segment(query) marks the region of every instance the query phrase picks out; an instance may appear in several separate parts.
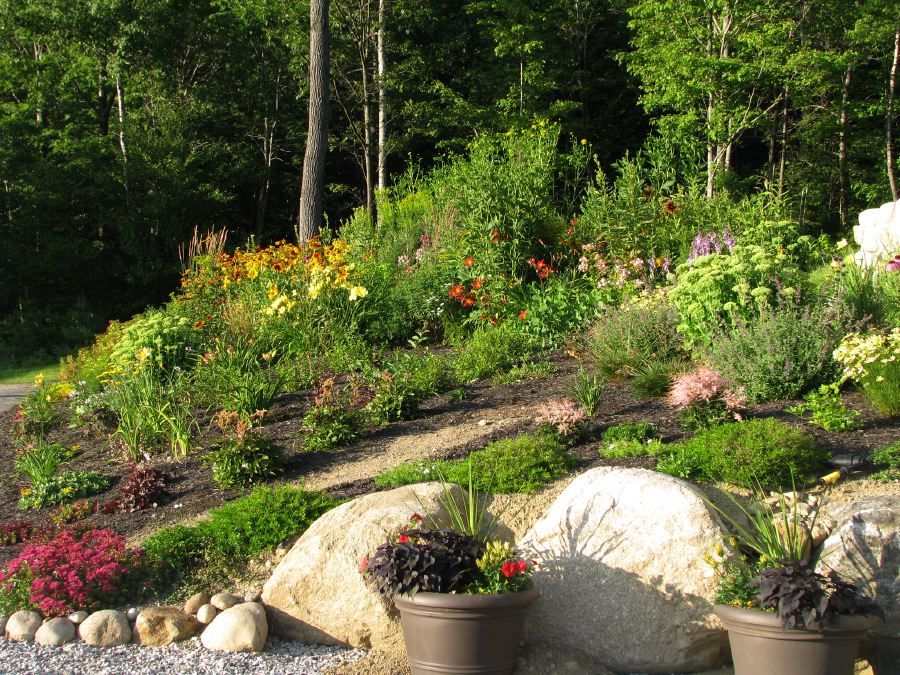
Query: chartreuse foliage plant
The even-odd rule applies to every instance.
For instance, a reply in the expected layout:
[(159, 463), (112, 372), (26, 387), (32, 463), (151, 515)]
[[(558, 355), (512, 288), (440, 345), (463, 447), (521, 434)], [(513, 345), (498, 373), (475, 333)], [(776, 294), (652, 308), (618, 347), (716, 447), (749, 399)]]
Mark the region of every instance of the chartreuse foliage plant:
[(678, 312), (678, 331), (684, 336), (687, 346), (693, 349), (711, 344), (720, 325), (731, 326), (740, 321), (748, 322), (761, 310), (776, 304), (778, 296), (793, 297), (801, 280), (800, 271), (785, 253), (773, 253), (759, 245), (735, 245), (729, 254), (715, 253), (699, 257), (677, 267), (677, 281), (668, 296)]
[(887, 446), (874, 450), (871, 455), (870, 459), (877, 470), (872, 476), (874, 479), (882, 481), (896, 481), (900, 480), (900, 441), (897, 441)]
[(221, 583), (228, 575), (238, 573), (250, 558), (304, 531), (318, 518), (338, 503), (323, 494), (288, 486), (258, 488), (249, 494), (211, 511), (208, 517), (191, 526), (177, 525), (158, 530), (145, 541), (143, 547), (151, 584), (156, 592), (163, 592), (177, 585), (189, 590), (205, 581)]
[(787, 408), (787, 412), (802, 416), (806, 413), (810, 413), (809, 421), (827, 431), (851, 431), (859, 428), (859, 412), (848, 408), (843, 403), (838, 385), (834, 383), (820, 386), (818, 390), (808, 393), (804, 398), (803, 402)]

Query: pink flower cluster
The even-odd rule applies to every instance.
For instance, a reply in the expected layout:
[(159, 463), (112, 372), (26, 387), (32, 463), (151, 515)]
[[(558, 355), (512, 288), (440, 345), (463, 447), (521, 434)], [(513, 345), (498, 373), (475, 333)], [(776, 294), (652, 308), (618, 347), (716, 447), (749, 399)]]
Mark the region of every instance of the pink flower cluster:
[(542, 406), (536, 419), (539, 424), (545, 423), (555, 428), (560, 435), (569, 435), (585, 417), (584, 410), (573, 401), (566, 398), (556, 400), (552, 400)]
[(679, 408), (686, 408), (694, 404), (703, 402), (707, 403), (716, 399), (721, 399), (730, 410), (740, 407), (745, 402), (742, 391), (729, 388), (729, 384), (722, 375), (716, 371), (704, 366), (700, 366), (692, 371), (679, 374), (675, 379), (667, 398), (669, 404)]
[(87, 608), (116, 593), (124, 576), (129, 572), (129, 566), (137, 562), (138, 551), (125, 549), (125, 538), (106, 529), (90, 531), (81, 534), (65, 531), (44, 543), (28, 545), (0, 571), (0, 592), (11, 593), (13, 578), (30, 578), (30, 602), (48, 617), (66, 615), (77, 609)]

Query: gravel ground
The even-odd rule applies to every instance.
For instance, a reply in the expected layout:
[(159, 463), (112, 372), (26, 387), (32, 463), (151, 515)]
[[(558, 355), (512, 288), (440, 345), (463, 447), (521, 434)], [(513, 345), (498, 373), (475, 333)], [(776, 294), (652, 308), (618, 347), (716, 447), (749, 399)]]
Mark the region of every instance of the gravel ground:
[(15, 642), (0, 638), (0, 673), (22, 675), (167, 675), (185, 674), (208, 675), (308, 675), (322, 673), (330, 668), (359, 659), (365, 653), (360, 650), (351, 650), (270, 639), (264, 652), (255, 654), (219, 652), (204, 649), (197, 638), (165, 648), (140, 647), (133, 645), (104, 649), (91, 647), (79, 642), (70, 643), (60, 648)]

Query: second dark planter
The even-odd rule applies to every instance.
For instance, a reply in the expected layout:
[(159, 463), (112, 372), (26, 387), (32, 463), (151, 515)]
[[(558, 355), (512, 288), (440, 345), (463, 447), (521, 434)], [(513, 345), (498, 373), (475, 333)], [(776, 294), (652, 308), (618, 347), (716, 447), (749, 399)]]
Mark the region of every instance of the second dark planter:
[(873, 618), (866, 616), (838, 616), (833, 625), (821, 630), (783, 629), (779, 618), (775, 613), (716, 604), (713, 610), (727, 628), (736, 675), (753, 675), (763, 673), (767, 675), (852, 675), (860, 642), (873, 623)]
[(401, 621), (412, 675), (509, 675), (517, 662), (518, 649), (524, 630), (525, 613), (540, 595), (535, 588), (523, 592), (497, 595), (459, 595), (419, 592), (414, 597), (398, 596), (394, 601), (401, 614)]

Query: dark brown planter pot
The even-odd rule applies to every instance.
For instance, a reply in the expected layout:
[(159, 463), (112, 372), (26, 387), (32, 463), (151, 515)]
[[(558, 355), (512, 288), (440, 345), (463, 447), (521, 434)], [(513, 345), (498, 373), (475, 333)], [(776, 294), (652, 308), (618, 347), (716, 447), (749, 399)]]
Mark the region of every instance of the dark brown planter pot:
[(517, 660), (518, 650), (524, 629), (525, 613), (540, 595), (536, 588), (521, 592), (498, 595), (461, 595), (419, 592), (414, 597), (396, 596), (394, 602), (400, 612), (405, 642), (412, 675), (452, 674), (457, 675), (507, 675), (512, 673)]
[(838, 616), (832, 625), (822, 630), (783, 629), (777, 614), (759, 610), (717, 605), (713, 609), (727, 628), (736, 675), (753, 675), (763, 673), (767, 675), (853, 675), (855, 662), (860, 642), (874, 622), (871, 616)]

